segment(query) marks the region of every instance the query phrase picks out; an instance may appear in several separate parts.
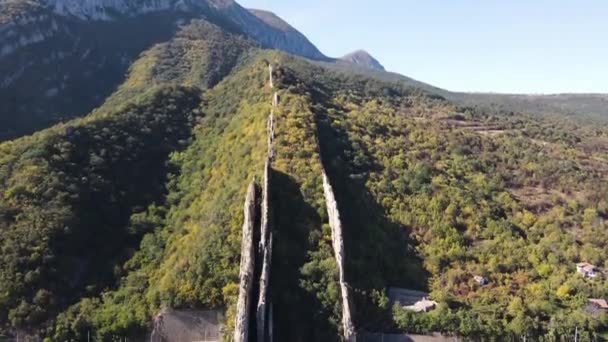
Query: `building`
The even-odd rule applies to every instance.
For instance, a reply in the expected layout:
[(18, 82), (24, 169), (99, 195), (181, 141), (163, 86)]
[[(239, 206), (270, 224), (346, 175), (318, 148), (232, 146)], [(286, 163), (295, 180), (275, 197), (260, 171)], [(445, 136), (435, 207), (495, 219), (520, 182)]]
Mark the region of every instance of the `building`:
[(428, 300), (429, 294), (425, 292), (405, 289), (399, 288), (389, 288), (388, 291), (389, 303), (392, 307), (396, 302), (404, 308), (404, 309), (416, 312), (427, 312), (432, 310), (437, 307), (438, 303), (429, 299)]
[(586, 278), (596, 278), (600, 273), (596, 266), (593, 265), (585, 262), (581, 263), (576, 264), (577, 272)]
[(488, 280), (485, 277), (477, 275), (473, 277), (475, 281), (478, 285), (483, 286), (488, 284)]
[(588, 299), (588, 302), (586, 307), (586, 311), (594, 315), (598, 315), (603, 312), (608, 312), (608, 302), (604, 299)]
[(222, 315), (220, 311), (208, 310), (174, 310), (166, 309), (161, 312), (155, 317), (153, 327), (149, 341), (154, 342), (173, 342), (194, 341), (217, 342), (222, 341), (222, 328), (221, 323), (222, 319)]

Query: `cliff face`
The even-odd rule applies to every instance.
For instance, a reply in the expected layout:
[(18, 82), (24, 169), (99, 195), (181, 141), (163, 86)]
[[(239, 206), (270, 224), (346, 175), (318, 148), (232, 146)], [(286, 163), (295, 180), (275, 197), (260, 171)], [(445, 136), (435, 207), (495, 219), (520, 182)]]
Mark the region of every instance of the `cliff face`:
[(248, 189), (244, 206), (244, 219), (242, 236), (239, 291), (236, 314), (234, 338), (234, 342), (247, 342), (249, 337), (249, 327), (250, 307), (252, 299), (252, 290), (254, 278), (255, 258), (254, 235), (254, 227), (256, 207), (256, 193), (255, 182), (251, 182)]
[[(269, 311), (269, 293), (272, 259), (273, 237), (272, 225), (270, 189), (272, 169), (272, 162), (274, 155), (274, 111), (278, 105), (275, 92), (272, 108), (267, 123), (267, 160), (264, 167), (262, 190), (261, 217), (260, 238), (258, 255), (262, 260), (261, 272), (259, 282), (259, 293), (256, 314), (257, 341), (261, 342), (266, 341), (272, 341), (272, 326), (267, 322), (272, 321), (272, 315)], [(273, 75), (273, 67), (269, 63), (269, 85), (271, 89), (274, 88)]]
[(342, 321), (344, 338), (348, 342), (354, 341), (355, 337), (355, 332), (351, 314), (350, 302), (347, 284), (345, 278), (345, 258), (344, 241), (341, 222), (336, 199), (331, 185), (325, 171), (323, 171), (323, 187), (327, 210), (332, 236), (332, 245), (334, 250), (334, 254), (339, 272), (339, 282), (341, 291), (342, 303)]
[[(222, 30), (244, 36), (256, 46), (281, 50), (307, 58), (320, 59), (326, 58), (305, 36), (271, 13), (247, 10), (231, 0), (4, 0), (0, 2), (0, 104), (0, 139), (17, 137), (51, 125), (59, 121), (85, 114), (103, 103), (104, 99), (124, 81), (124, 75), (141, 54), (154, 48), (156, 43), (171, 41), (192, 20), (206, 20), (216, 25)], [(192, 39), (203, 41), (208, 37), (204, 33)], [(170, 56), (179, 58), (182, 52), (173, 50)], [(196, 56), (199, 52), (182, 51), (185, 55)], [(205, 51), (204, 47), (197, 47), (196, 51)]]
[(304, 35), (273, 13), (266, 11), (251, 9), (248, 11), (256, 17), (252, 17), (242, 12), (235, 16), (243, 25), (242, 26), (248, 34), (252, 36), (264, 46), (281, 50), (297, 55), (313, 59), (327, 59)]
[[(272, 256), (273, 236), (271, 229), (270, 208), (270, 194), (271, 166), (268, 160), (264, 169), (264, 175), (262, 189), (261, 222), (260, 241), (258, 255), (262, 260), (261, 272), (259, 282), (259, 293), (256, 311), (257, 335), (257, 341), (261, 342), (266, 341), (267, 332), (268, 310), (268, 295)], [(272, 331), (267, 335), (272, 336)]]
[(193, 12), (201, 14), (214, 14), (223, 16), (225, 20), (234, 24), (244, 32), (265, 47), (277, 49), (301, 56), (314, 59), (326, 59), (324, 55), (301, 33), (274, 14), (266, 11), (245, 9), (232, 0), (98, 0), (45, 0), (41, 2), (56, 14), (84, 20), (106, 21), (118, 19), (122, 17), (131, 17), (152, 12), (167, 11)]

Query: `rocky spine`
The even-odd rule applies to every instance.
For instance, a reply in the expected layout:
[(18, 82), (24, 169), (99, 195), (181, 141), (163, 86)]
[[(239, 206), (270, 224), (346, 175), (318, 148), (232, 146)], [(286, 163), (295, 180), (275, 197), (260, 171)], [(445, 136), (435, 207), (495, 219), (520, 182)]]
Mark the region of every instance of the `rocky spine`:
[[(261, 225), (259, 253), (263, 260), (259, 286), (259, 294), (256, 315), (257, 341), (261, 342), (268, 340), (272, 340), (272, 334), (271, 327), (267, 323), (267, 319), (272, 319), (268, 310), (268, 294), (272, 255), (273, 238), (272, 229), (270, 201), (270, 190), (272, 167), (272, 162), (274, 155), (274, 149), (273, 145), (274, 139), (274, 130), (273, 113), (278, 104), (275, 100), (276, 96), (275, 91), (271, 112), (268, 119), (267, 128), (268, 151), (267, 160), (265, 164), (262, 191), (261, 218)], [(273, 77), (273, 67), (269, 63), (269, 83), (271, 88), (274, 88)]]
[(261, 234), (259, 250), (259, 254), (263, 261), (259, 284), (259, 295), (256, 312), (257, 334), (258, 341), (266, 341), (266, 336), (268, 308), (267, 297), (268, 293), (271, 265), (273, 240), (272, 242), (273, 235), (271, 230), (270, 221), (269, 188), (271, 170), (270, 161), (267, 161), (265, 166), (264, 179), (262, 194), (261, 217)]
[(342, 303), (342, 319), (344, 338), (346, 342), (353, 342), (355, 339), (355, 332), (352, 320), (348, 288), (345, 278), (345, 272), (344, 261), (345, 257), (344, 246), (343, 231), (337, 204), (333, 190), (325, 171), (323, 169), (323, 188), (332, 236), (332, 244), (339, 272), (339, 283), (341, 291)]
[(248, 188), (244, 208), (244, 217), (241, 252), (239, 294), (237, 303), (235, 323), (234, 342), (247, 342), (249, 338), (249, 331), (250, 311), (255, 263), (254, 228), (256, 209), (256, 190), (255, 181), (252, 181)]

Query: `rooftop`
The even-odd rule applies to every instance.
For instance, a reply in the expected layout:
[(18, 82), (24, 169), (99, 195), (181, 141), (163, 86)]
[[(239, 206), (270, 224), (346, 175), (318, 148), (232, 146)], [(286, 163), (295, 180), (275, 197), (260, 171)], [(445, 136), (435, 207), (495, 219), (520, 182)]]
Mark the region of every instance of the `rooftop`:
[(599, 307), (603, 309), (608, 310), (608, 302), (604, 299), (588, 299), (589, 303), (596, 305)]

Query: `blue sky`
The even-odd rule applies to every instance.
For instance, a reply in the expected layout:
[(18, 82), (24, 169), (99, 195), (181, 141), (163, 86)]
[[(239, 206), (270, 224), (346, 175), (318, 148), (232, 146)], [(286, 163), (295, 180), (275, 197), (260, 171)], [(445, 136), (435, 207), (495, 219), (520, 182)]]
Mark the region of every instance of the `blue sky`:
[(272, 10), (305, 34), (323, 52), (331, 57), (340, 56), (360, 48), (366, 49), (388, 69), (449, 90), (512, 93), (608, 92), (608, 0), (347, 0), (237, 0), (242, 6)]

